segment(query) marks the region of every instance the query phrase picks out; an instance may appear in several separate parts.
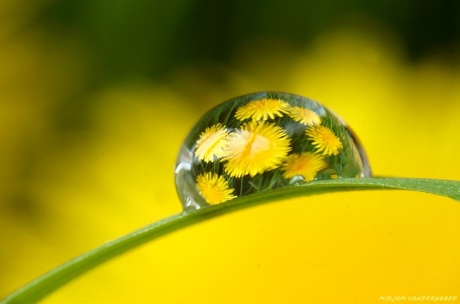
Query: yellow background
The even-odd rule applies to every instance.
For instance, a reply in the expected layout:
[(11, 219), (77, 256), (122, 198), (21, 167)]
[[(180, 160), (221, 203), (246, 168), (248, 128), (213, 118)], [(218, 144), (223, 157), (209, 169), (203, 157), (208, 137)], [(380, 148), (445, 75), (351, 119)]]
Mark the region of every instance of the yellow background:
[[(181, 211), (173, 180), (173, 169), (177, 151), (188, 131), (205, 111), (223, 101), (242, 94), (264, 90), (280, 90), (303, 95), (320, 101), (347, 121), (364, 144), (375, 175), (451, 179), (460, 180), (458, 121), (460, 117), (460, 69), (440, 56), (433, 55), (413, 64), (407, 63), (397, 41), (392, 43), (375, 33), (349, 28), (326, 32), (307, 48), (294, 50), (280, 41), (255, 41), (242, 46), (231, 66), (200, 65), (179, 69), (166, 81), (134, 80), (104, 87), (85, 97), (90, 114), (83, 119), (91, 131), (85, 135), (68, 132), (63, 142), (50, 121), (62, 111), (74, 111), (78, 116), (78, 109), (62, 107), (62, 100), (70, 99), (91, 73), (91, 60), (77, 40), (49, 40), (45, 29), (28, 32), (15, 39), (7, 39), (8, 29), (21, 19), (2, 20), (0, 91), (0, 298), (39, 275), (71, 258), (149, 223)], [(421, 193), (375, 191), (321, 195), (274, 203), (223, 216), (169, 235), (123, 255), (81, 277), (50, 296), (43, 303), (375, 303), (382, 296), (460, 296), (460, 203), (448, 199)], [(35, 204), (29, 205), (18, 193), (35, 197)], [(27, 179), (21, 178), (24, 170), (32, 170)]]

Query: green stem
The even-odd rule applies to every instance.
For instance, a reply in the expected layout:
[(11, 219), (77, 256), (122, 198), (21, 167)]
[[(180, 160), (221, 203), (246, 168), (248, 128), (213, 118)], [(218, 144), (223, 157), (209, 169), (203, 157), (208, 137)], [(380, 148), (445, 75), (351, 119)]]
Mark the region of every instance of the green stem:
[(449, 197), (460, 201), (460, 181), (454, 181), (423, 179), (393, 178), (363, 178), (361, 179), (342, 179), (312, 182), (299, 186), (294, 186), (270, 190), (235, 199), (228, 202), (193, 211), (189, 211), (166, 218), (107, 243), (97, 248), (79, 256), (41, 276), (12, 293), (1, 301), (0, 304), (13, 303), (34, 303), (43, 298), (72, 280), (106, 261), (156, 238), (194, 224), (229, 212), (272, 201), (293, 197), (332, 192), (358, 190), (389, 190), (394, 189), (420, 191)]

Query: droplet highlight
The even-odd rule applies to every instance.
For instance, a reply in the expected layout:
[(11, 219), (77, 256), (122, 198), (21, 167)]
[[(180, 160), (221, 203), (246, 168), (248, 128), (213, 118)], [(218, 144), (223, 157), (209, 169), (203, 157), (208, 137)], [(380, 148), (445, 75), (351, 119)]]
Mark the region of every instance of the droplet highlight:
[(238, 97), (218, 105), (203, 116), (192, 129), (182, 145), (177, 160), (175, 171), (176, 187), (184, 210), (193, 210), (228, 201), (243, 196), (276, 188), (306, 183), (316, 180), (323, 180), (350, 177), (355, 178), (368, 177), (372, 175), (365, 151), (355, 135), (342, 119), (316, 101), (300, 96), (287, 93), (273, 92), (261, 92)]

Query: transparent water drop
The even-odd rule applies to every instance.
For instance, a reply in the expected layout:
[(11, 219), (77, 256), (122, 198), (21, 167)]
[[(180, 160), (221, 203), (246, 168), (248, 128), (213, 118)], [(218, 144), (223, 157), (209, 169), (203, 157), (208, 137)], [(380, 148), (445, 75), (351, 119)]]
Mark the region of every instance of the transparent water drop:
[(270, 189), (301, 184), (313, 181), (349, 177), (371, 177), (371, 170), (364, 150), (358, 139), (347, 125), (336, 115), (316, 101), (296, 95), (277, 92), (261, 92), (237, 97), (219, 105), (204, 115), (192, 129), (182, 145), (177, 161), (175, 171), (176, 186), (185, 211), (225, 202), (235, 198)]

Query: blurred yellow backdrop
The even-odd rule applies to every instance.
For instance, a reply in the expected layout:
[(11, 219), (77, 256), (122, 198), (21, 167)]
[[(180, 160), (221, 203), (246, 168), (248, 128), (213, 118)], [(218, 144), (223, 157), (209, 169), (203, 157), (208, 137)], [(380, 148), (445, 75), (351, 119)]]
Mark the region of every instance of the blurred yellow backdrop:
[[(82, 97), (86, 99), (85, 123), (90, 132), (83, 134), (66, 131), (57, 135), (54, 117), (68, 111), (79, 114), (79, 109), (64, 106), (90, 78), (92, 60), (78, 40), (50, 40), (44, 28), (11, 38), (15, 23), (3, 20), (11, 29), (4, 28), (0, 50), (0, 161), (2, 169), (0, 175), (0, 298), (44, 272), (107, 241), (157, 220), (181, 211), (173, 182), (173, 169), (177, 151), (187, 132), (205, 111), (225, 100), (242, 94), (263, 90), (286, 91), (319, 100), (346, 120), (363, 141), (375, 175), (453, 179), (460, 179), (458, 119), (460, 115), (460, 69), (435, 55), (415, 64), (407, 64), (397, 40), (361, 29), (346, 28), (324, 33), (308, 49), (294, 49), (281, 40), (253, 41), (241, 47), (231, 66), (200, 65), (177, 70), (163, 83), (135, 80), (104, 87)], [(373, 303), (383, 296), (460, 296), (458, 280), (460, 273), (460, 205), (452, 200), (418, 193), (376, 191), (324, 195), (290, 200), (258, 207), (217, 218), (165, 237), (119, 257), (76, 280), (45, 299), (43, 303)]]

